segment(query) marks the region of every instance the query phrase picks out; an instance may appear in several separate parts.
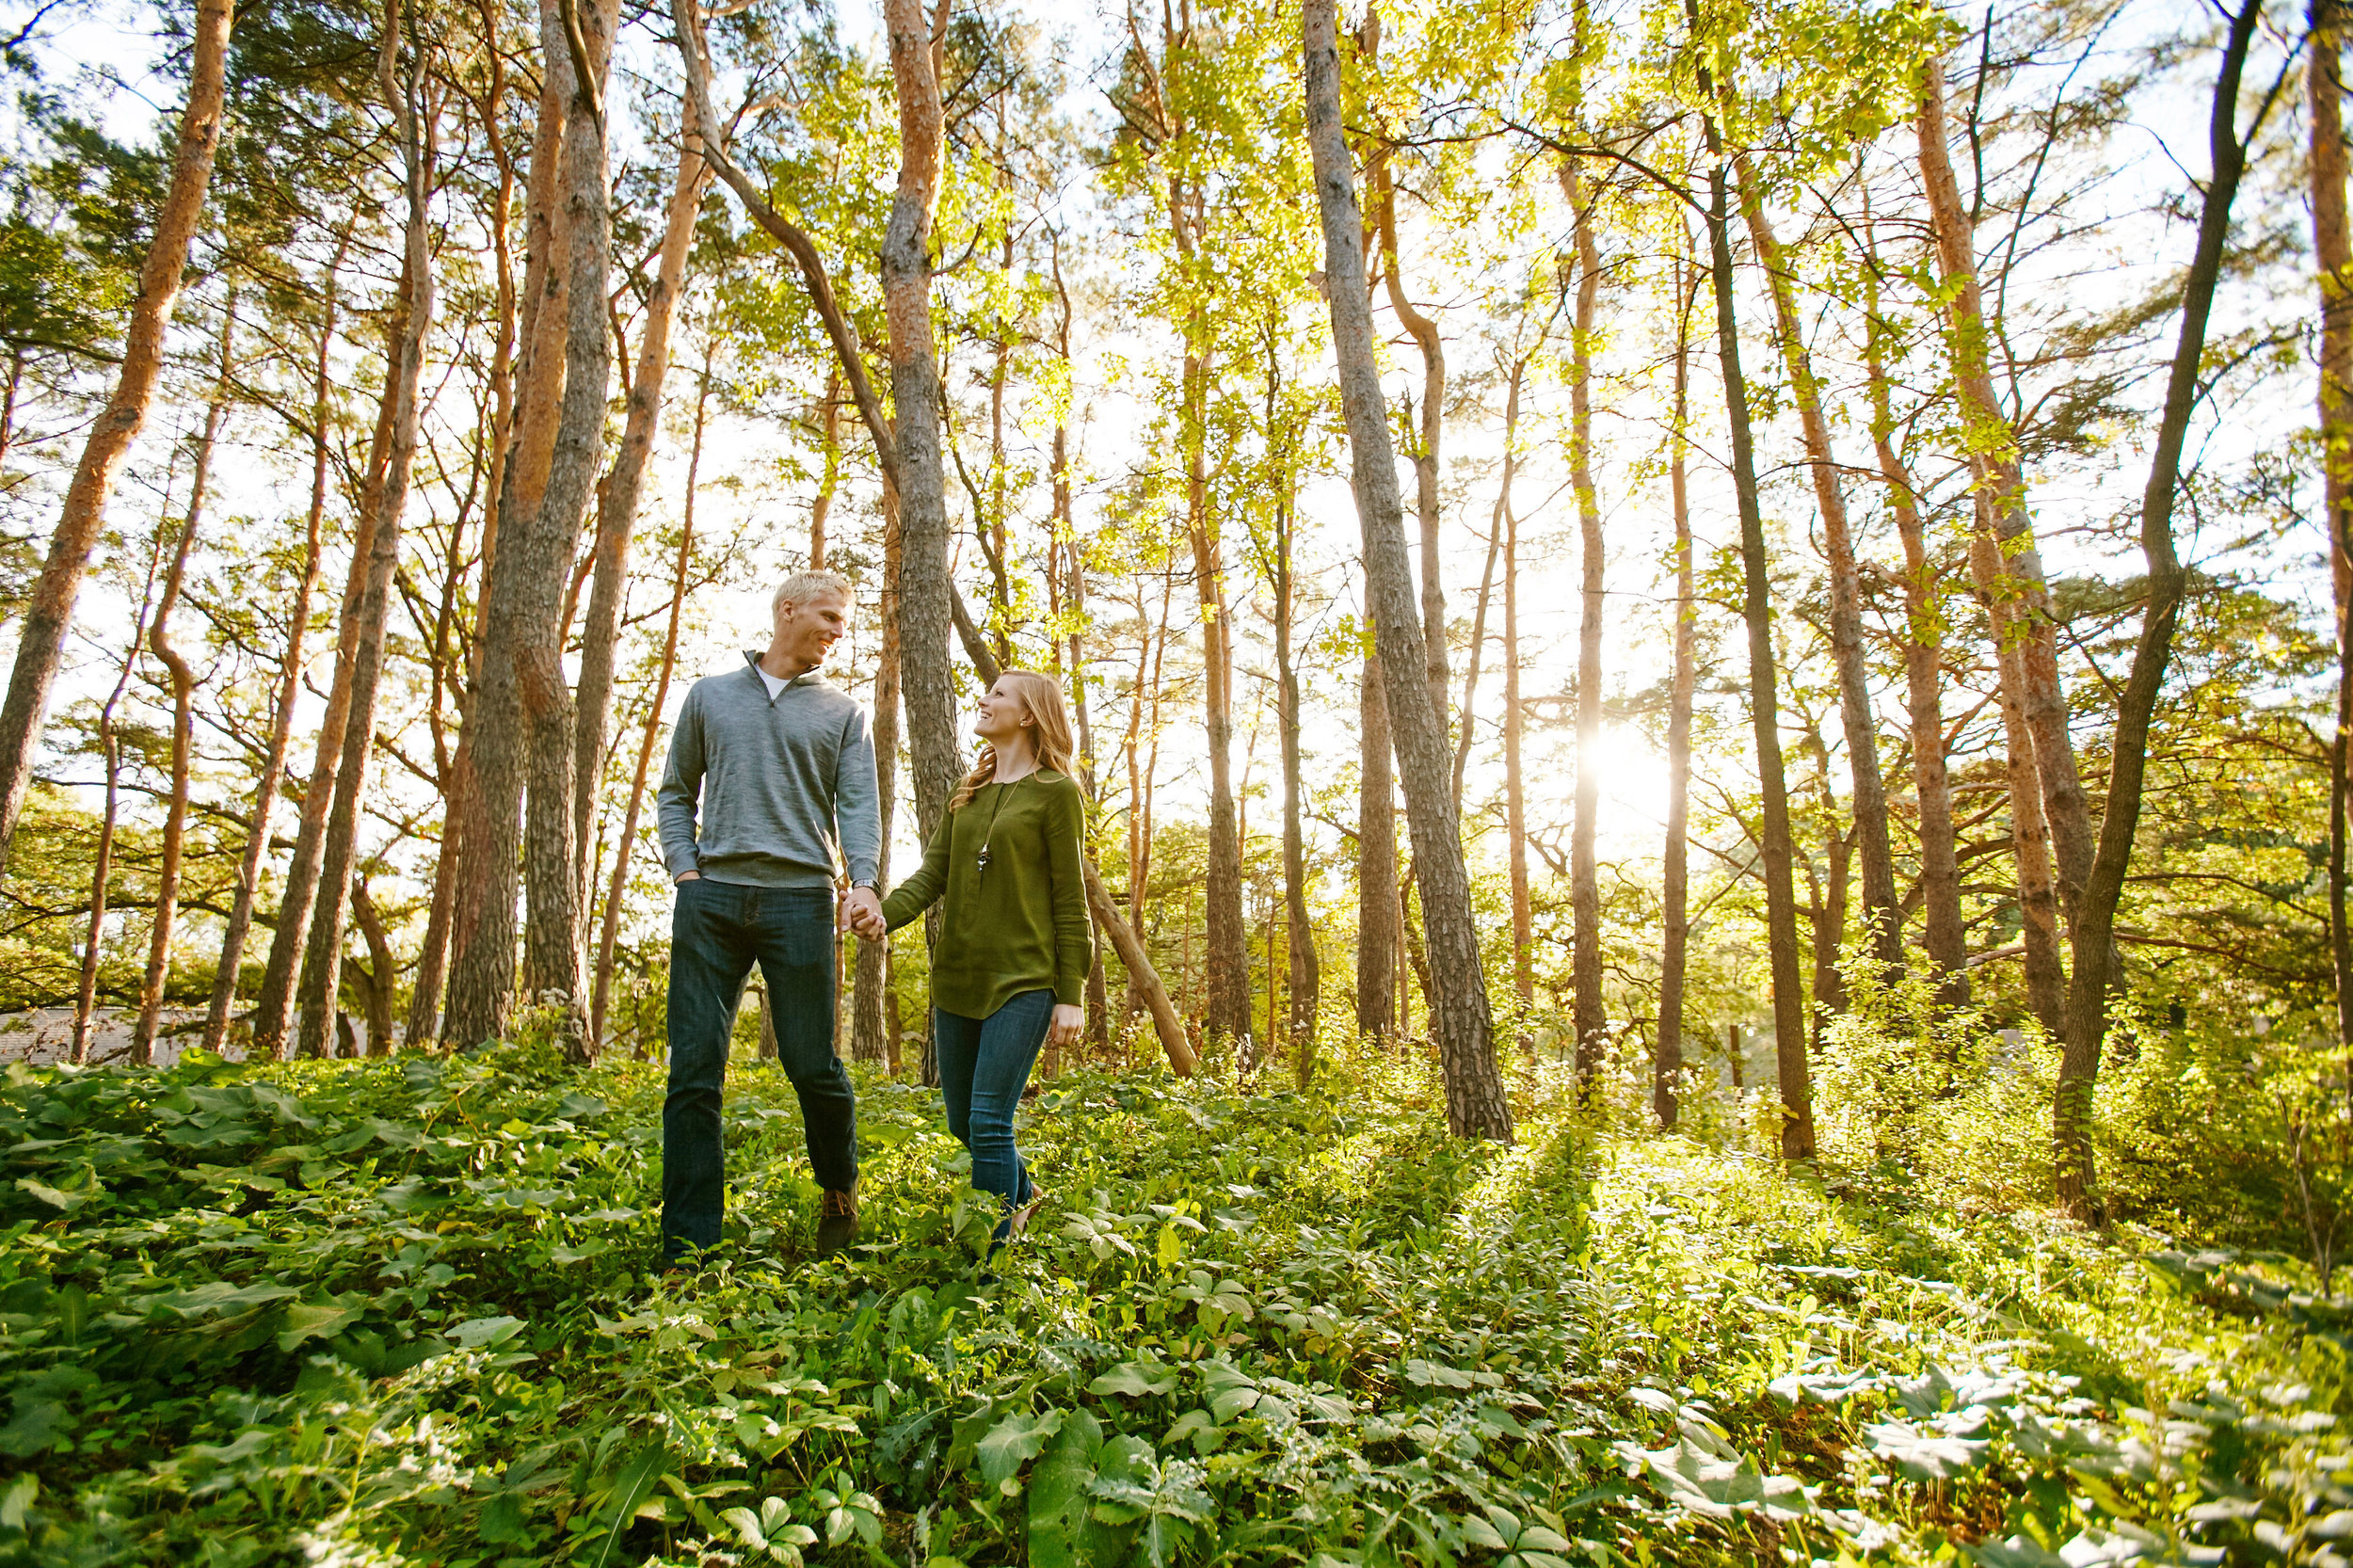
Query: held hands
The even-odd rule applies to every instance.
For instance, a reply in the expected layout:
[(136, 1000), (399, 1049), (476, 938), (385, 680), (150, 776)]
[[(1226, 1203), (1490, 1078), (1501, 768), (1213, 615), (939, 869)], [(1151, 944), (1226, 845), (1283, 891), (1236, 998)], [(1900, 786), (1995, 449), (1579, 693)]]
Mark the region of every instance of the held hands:
[(841, 906), (841, 926), (868, 941), (880, 941), (887, 936), (887, 928), (878, 896), (872, 888), (855, 888), (844, 897)]
[(1077, 1005), (1057, 1003), (1053, 1010), (1046, 1041), (1048, 1046), (1060, 1048), (1075, 1045), (1083, 1032), (1085, 1017), (1083, 1009)]

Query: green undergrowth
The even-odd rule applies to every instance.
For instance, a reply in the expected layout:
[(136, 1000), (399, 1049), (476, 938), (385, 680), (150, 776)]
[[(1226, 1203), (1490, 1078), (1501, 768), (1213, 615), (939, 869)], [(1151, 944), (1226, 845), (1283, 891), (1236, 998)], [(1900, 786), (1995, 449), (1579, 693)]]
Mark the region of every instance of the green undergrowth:
[(1895, 1186), (1531, 1114), (1515, 1147), (1451, 1144), (1418, 1070), (1348, 1062), (1314, 1095), (1087, 1073), (1052, 1081), (1029, 1107), (1023, 1139), (1052, 1197), (1031, 1235), (981, 1273), (976, 1254), (990, 1223), (928, 1091), (864, 1081), (863, 1244), (832, 1260), (808, 1256), (816, 1209), (791, 1086), (770, 1066), (740, 1064), (727, 1104), (734, 1208), (721, 1263), (685, 1278), (652, 1273), (662, 1075), (644, 1063), (569, 1071), (533, 1048), (465, 1058), (246, 1066), (198, 1057), (169, 1071), (9, 1069), (0, 1115), (0, 1563), (707, 1564), (1454, 1563), (1545, 1568), (1590, 1561), (2346, 1562), (2353, 1531), (2344, 1314), (2304, 1293), (2287, 1262), (2082, 1234), (2035, 1213), (1960, 1215)]

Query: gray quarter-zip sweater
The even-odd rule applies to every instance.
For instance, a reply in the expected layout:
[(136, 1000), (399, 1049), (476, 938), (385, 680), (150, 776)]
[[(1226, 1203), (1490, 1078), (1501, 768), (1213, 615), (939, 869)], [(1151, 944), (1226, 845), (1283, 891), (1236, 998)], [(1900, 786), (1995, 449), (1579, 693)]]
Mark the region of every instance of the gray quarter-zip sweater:
[(837, 844), (854, 883), (872, 883), (879, 875), (880, 830), (875, 766), (869, 718), (864, 707), (815, 671), (794, 678), (772, 700), (758, 666), (759, 653), (746, 653), (744, 667), (698, 680), (690, 689), (676, 724), (657, 800), (664, 856), (673, 880), (691, 870), (720, 882), (770, 887), (821, 887), (833, 882)]

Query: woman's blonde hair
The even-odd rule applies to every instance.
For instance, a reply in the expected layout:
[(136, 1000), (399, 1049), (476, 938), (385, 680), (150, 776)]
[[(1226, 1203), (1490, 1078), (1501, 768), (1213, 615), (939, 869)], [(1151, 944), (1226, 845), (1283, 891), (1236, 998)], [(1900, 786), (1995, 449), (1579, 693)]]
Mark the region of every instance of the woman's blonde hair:
[[(1029, 670), (1005, 669), (999, 679), (1021, 700), (1033, 727), (1033, 747), (1039, 766), (1074, 777), (1073, 759), (1074, 738), (1062, 686), (1053, 677)], [(951, 811), (967, 805), (978, 789), (991, 780), (997, 764), (994, 746), (984, 742), (974, 768), (966, 776), (948, 805)]]

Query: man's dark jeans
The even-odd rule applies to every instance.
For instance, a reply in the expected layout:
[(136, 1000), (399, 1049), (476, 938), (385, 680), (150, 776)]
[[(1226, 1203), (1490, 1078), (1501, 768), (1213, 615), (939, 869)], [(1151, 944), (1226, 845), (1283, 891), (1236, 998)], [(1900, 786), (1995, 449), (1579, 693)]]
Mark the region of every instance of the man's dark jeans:
[(834, 1051), (836, 937), (834, 895), (829, 888), (763, 888), (696, 878), (676, 886), (667, 1013), (670, 1072), (664, 1121), (663, 1253), (666, 1262), (719, 1240), (725, 1204), (721, 1102), (732, 1022), (745, 979), (756, 961), (765, 978), (780, 1062), (799, 1095), (813, 1176), (824, 1190), (851, 1191), (856, 1178), (854, 1092), (848, 1072)]

